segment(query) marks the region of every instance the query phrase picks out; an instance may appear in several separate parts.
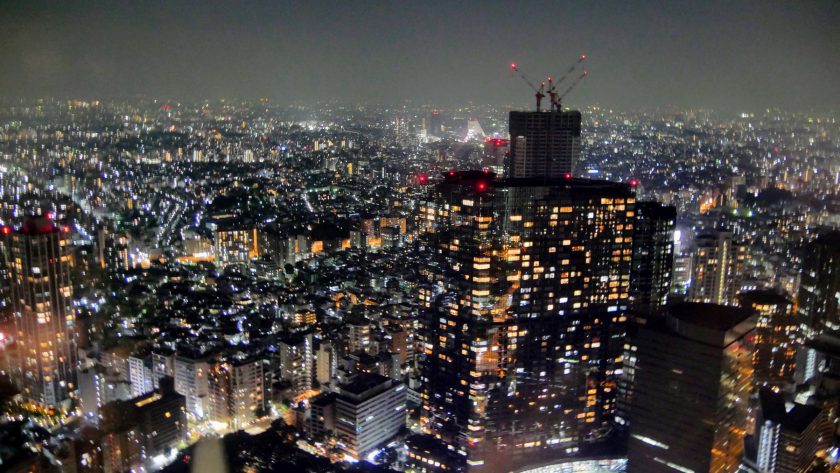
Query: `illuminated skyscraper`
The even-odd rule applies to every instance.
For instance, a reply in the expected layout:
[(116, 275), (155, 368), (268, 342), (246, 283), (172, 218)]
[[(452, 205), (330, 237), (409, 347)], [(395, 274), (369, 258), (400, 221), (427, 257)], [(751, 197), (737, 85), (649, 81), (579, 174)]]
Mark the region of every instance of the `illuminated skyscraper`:
[(538, 111), (526, 112), (512, 111), (509, 116), (510, 152), (508, 176), (515, 178), (562, 178), (573, 172), (574, 166), (580, 155), (581, 115), (579, 111)]
[(840, 291), (840, 231), (832, 231), (821, 236), (807, 247), (803, 256), (803, 264), (798, 302), (798, 311), (802, 321), (803, 334), (809, 338), (825, 332), (840, 330), (840, 300), (837, 296)]
[(427, 307), (420, 334), (423, 428), (463, 455), (468, 468), (483, 471), (506, 471), (517, 466), (580, 453), (609, 436), (614, 418), (617, 374), (620, 368), (629, 297), (635, 196), (629, 185), (588, 180), (527, 178), (496, 179), (491, 172), (448, 172), (421, 206), (421, 229), (432, 256), (423, 271), (429, 282), (420, 292), (420, 302)]
[(746, 255), (746, 246), (736, 243), (731, 232), (723, 231), (717, 231), (700, 234), (696, 237), (692, 255), (691, 278), (689, 289), (689, 301), (729, 305), (735, 305), (737, 301), (737, 295), (740, 288), (741, 275)]
[(796, 351), (800, 345), (798, 320), (793, 308), (793, 303), (786, 297), (778, 293), (769, 291), (751, 291), (741, 294), (740, 298), (742, 307), (755, 311), (758, 316), (756, 328), (754, 365), (755, 373), (755, 381), (757, 385), (782, 388), (793, 381), (795, 366)]
[(26, 398), (46, 406), (57, 406), (71, 398), (76, 387), (76, 346), (75, 313), (72, 304), (73, 289), (70, 279), (71, 256), (67, 243), (68, 228), (60, 228), (45, 217), (28, 220), (19, 230), (4, 228), (6, 259), (11, 275), (11, 298), (16, 327), (17, 349), (16, 377)]
[(651, 322), (642, 328), (636, 338), (637, 354), (634, 391), (630, 411), (630, 436), (628, 450), (628, 473), (645, 473), (702, 472), (735, 473), (741, 462), (747, 417), (748, 400), (753, 384), (753, 338), (756, 317), (750, 310), (713, 304), (685, 303), (670, 306), (664, 317)]

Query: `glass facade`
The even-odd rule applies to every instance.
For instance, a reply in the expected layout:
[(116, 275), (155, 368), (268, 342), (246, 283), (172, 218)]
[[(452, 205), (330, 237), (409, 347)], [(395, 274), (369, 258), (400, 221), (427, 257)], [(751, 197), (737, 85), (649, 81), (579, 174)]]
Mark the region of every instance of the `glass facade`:
[(421, 330), (422, 424), (427, 433), (438, 437), (465, 456), (467, 466), (493, 469), (530, 463), (542, 458), (573, 456), (597, 444), (611, 435), (628, 309), (635, 197), (628, 185), (561, 178), (546, 184), (530, 179), (496, 179), (492, 173), (460, 172), (447, 175), (421, 207), (421, 230), (433, 256), (423, 270), (428, 283), (419, 296), (426, 309)]

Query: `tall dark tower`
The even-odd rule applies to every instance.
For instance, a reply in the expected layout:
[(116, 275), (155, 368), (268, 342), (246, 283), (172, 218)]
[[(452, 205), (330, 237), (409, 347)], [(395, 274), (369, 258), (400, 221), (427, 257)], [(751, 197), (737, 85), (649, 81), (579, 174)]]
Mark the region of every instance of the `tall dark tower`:
[(822, 333), (840, 329), (840, 302), (836, 296), (840, 291), (840, 231), (833, 231), (822, 235), (807, 247), (803, 259), (803, 266), (798, 301), (798, 310), (802, 324), (802, 333), (808, 338), (813, 338)]
[(733, 473), (738, 472), (742, 457), (745, 429), (748, 417), (748, 400), (753, 384), (753, 342), (756, 319), (751, 310), (714, 304), (684, 303), (667, 307), (665, 316), (643, 326), (637, 338), (635, 387), (630, 410), (630, 434), (628, 450), (628, 473), (716, 472)]
[(633, 232), (633, 252), (630, 282), (630, 294), (631, 322), (625, 342), (625, 352), (623, 358), (622, 375), (619, 380), (619, 395), (617, 401), (617, 423), (626, 428), (629, 408), (633, 393), (637, 347), (635, 341), (638, 329), (647, 323), (661, 317), (670, 291), (671, 274), (673, 267), (674, 237), (674, 226), (676, 219), (676, 211), (675, 207), (649, 201), (647, 202), (636, 202)]
[(510, 155), (508, 176), (515, 178), (562, 178), (572, 173), (580, 154), (581, 116), (580, 111), (541, 111), (525, 112), (513, 111), (509, 113)]
[(433, 110), (430, 114), (428, 123), (427, 132), (429, 135), (439, 137), (442, 135), (443, 124), (442, 113), (438, 110)]
[(665, 305), (670, 286), (674, 247), (673, 234), (676, 217), (676, 208), (655, 202), (637, 202), (635, 209), (633, 263), (631, 279), (631, 306), (639, 315), (647, 315), (655, 312)]
[(18, 230), (4, 228), (3, 232), (7, 261), (11, 267), (11, 301), (16, 324), (17, 360), (14, 367), (14, 375), (20, 385), (25, 398), (45, 406), (58, 406), (72, 397), (76, 381), (76, 346), (75, 313), (72, 304), (72, 285), (70, 279), (71, 257), (67, 243), (67, 228), (60, 228), (47, 218), (37, 218), (28, 221)]

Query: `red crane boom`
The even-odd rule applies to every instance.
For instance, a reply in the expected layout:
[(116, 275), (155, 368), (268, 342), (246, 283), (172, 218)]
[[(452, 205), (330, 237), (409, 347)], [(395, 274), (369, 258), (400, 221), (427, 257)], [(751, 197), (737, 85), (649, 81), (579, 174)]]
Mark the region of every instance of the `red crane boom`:
[(511, 63), (510, 68), (512, 71), (517, 72), (520, 76), (531, 88), (535, 92), (536, 106), (536, 110), (540, 112), (541, 102), (545, 96), (544, 91), (545, 84), (543, 81), (538, 89), (534, 84), (518, 67), (516, 63)]
[(579, 64), (585, 61), (587, 57), (586, 54), (582, 54), (579, 58), (557, 81), (552, 84), (551, 76), (549, 79), (548, 95), (550, 96), (552, 110), (560, 109), (560, 104), (559, 99), (562, 98), (557, 92), (557, 86), (567, 79), (571, 73), (575, 71)]

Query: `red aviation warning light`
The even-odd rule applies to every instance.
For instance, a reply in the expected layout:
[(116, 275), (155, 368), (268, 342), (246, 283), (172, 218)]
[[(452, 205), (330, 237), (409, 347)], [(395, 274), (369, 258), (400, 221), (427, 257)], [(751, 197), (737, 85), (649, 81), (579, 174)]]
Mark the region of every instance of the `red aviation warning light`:
[(570, 172), (566, 172), (568, 173), (565, 173), (564, 177), (566, 180), (570, 180), (572, 178), (572, 174)]
[(418, 177), (418, 182), (422, 185), (424, 185), (428, 183), (429, 179), (427, 174), (423, 173), (420, 173)]
[(545, 96), (544, 92), (545, 86), (545, 82), (541, 83), (539, 89), (535, 86), (533, 81), (526, 75), (519, 68), (516, 63), (511, 63), (510, 68), (512, 72), (518, 73), (522, 80), (526, 82), (529, 86), (535, 93), (536, 105), (536, 110), (540, 112), (541, 108), (540, 106), (542, 100)]
[[(560, 78), (555, 81), (552, 81), (552, 77), (548, 77), (549, 85), (547, 92), (550, 98), (552, 110), (561, 110), (561, 99), (574, 87), (575, 83), (564, 93), (559, 93), (557, 87), (565, 81), (576, 69), (581, 63), (585, 61), (587, 57), (585, 53), (581, 55)], [(589, 74), (584, 70), (583, 77)]]
[(507, 146), (509, 142), (509, 140), (501, 138), (489, 138), (485, 139), (485, 144), (488, 144), (497, 147)]
[(476, 183), (476, 188), (479, 192), (483, 192), (486, 191), (488, 186), (486, 182), (482, 181), (480, 181)]
[(630, 188), (634, 188), (638, 186), (638, 180), (634, 178), (629, 181)]

